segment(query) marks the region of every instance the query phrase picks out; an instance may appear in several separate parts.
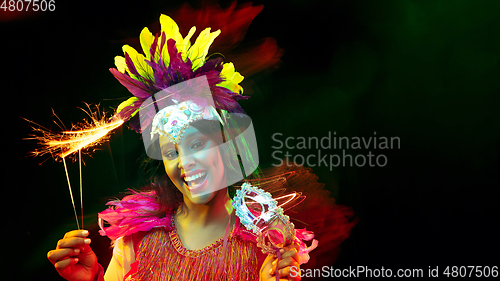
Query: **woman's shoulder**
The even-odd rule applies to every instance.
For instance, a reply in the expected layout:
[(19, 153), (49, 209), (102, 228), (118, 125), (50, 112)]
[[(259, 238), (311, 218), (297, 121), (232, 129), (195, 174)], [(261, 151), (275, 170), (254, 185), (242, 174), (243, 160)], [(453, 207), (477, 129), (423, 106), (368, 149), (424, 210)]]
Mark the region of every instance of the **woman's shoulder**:
[(156, 194), (153, 192), (134, 192), (130, 195), (126, 196), (121, 200), (114, 200), (107, 203), (109, 208), (98, 214), (99, 218), (99, 224), (102, 229), (98, 232), (103, 236), (108, 236), (111, 240), (115, 240), (121, 237), (129, 236), (135, 233), (142, 232), (146, 232), (152, 229), (161, 227), (171, 231), (171, 225), (172, 213), (167, 212), (159, 216), (159, 205), (156, 199)]

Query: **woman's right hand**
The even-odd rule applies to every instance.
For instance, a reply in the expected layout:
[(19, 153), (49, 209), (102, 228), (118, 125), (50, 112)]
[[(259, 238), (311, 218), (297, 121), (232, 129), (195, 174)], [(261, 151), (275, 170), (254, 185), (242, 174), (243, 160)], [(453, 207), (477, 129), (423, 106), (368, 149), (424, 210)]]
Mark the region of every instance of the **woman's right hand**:
[(281, 255), (281, 259), (278, 260), (275, 255), (268, 255), (263, 264), (260, 271), (260, 281), (275, 281), (276, 279), (275, 273), (277, 268), (279, 275), (279, 280), (288, 280), (299, 281), (301, 280), (300, 271), (299, 256), (298, 254), (300, 247), (296, 242), (287, 246), (280, 250)]
[(48, 252), (47, 256), (49, 260), (55, 267), (58, 272), (64, 279), (72, 281), (92, 281), (97, 273), (99, 268), (96, 256), (89, 245), (91, 241), (87, 237), (90, 233), (86, 230), (73, 230), (65, 234), (63, 239), (58, 241), (56, 249)]

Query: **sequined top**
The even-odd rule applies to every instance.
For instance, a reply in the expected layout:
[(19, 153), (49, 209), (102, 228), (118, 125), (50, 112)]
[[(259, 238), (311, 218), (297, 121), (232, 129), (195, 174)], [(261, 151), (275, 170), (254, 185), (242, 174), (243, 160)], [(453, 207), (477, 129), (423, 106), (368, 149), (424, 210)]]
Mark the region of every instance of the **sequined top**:
[[(112, 201), (108, 203), (111, 207), (99, 214), (100, 234), (107, 236), (114, 241), (113, 256), (105, 273), (102, 267), (97, 277), (98, 281), (149, 280), (212, 280), (219, 274), (219, 280), (258, 280), (260, 267), (266, 257), (257, 246), (255, 235), (241, 224), (237, 216), (234, 227), (227, 240), (226, 251), (222, 251), (223, 237), (201, 250), (189, 250), (184, 247), (176, 231), (172, 213), (168, 213), (163, 217), (157, 217), (151, 212), (159, 208), (153, 192), (141, 192), (127, 196), (120, 200)], [(305, 229), (296, 229), (296, 242), (300, 244), (299, 261), (302, 265), (309, 260), (308, 252), (317, 246), (317, 241), (313, 240), (312, 246), (307, 247), (303, 241), (309, 241), (313, 238), (313, 234)], [(108, 223), (107, 227), (103, 226), (104, 221)], [(218, 267), (221, 260), (223, 266)]]
[[(178, 235), (173, 223), (173, 228), (170, 232), (163, 228), (157, 228), (150, 231), (143, 238), (136, 253), (136, 263), (132, 265), (132, 269), (124, 279), (128, 281), (145, 280), (215, 280), (219, 270), (221, 270), (219, 280), (258, 280), (259, 263), (257, 257), (258, 249), (255, 242), (243, 239), (238, 234), (238, 228), (235, 227), (228, 239), (226, 251), (223, 254), (223, 238), (200, 250), (189, 250), (184, 247)], [(222, 267), (219, 269), (219, 261), (223, 259)]]

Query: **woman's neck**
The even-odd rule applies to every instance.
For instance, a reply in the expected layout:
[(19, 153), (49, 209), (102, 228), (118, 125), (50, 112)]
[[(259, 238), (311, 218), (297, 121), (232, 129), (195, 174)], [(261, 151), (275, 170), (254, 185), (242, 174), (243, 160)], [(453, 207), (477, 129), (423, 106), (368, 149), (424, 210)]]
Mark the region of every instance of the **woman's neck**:
[(200, 250), (210, 245), (222, 237), (226, 237), (227, 231), (231, 229), (235, 221), (235, 217), (231, 215), (232, 210), (231, 205), (231, 201), (226, 188), (218, 191), (212, 199), (206, 204), (195, 204), (186, 198), (184, 203), (178, 210), (174, 221), (177, 233), (184, 247), (191, 250)]
[(184, 197), (184, 204), (178, 211), (176, 215), (178, 219), (182, 220), (195, 227), (204, 227), (212, 225), (218, 225), (227, 223), (232, 212), (231, 199), (228, 194), (227, 188), (217, 191), (214, 197), (210, 201), (205, 204), (195, 204), (188, 199)]

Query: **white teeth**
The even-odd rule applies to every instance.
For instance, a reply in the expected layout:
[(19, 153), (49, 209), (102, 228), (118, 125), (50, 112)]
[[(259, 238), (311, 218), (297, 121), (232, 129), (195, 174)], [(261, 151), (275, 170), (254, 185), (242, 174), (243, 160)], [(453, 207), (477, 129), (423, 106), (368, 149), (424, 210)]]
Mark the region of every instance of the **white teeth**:
[(201, 177), (207, 174), (205, 173), (207, 172), (201, 172), (199, 173), (189, 177), (186, 177), (184, 178), (186, 182), (192, 181)]

